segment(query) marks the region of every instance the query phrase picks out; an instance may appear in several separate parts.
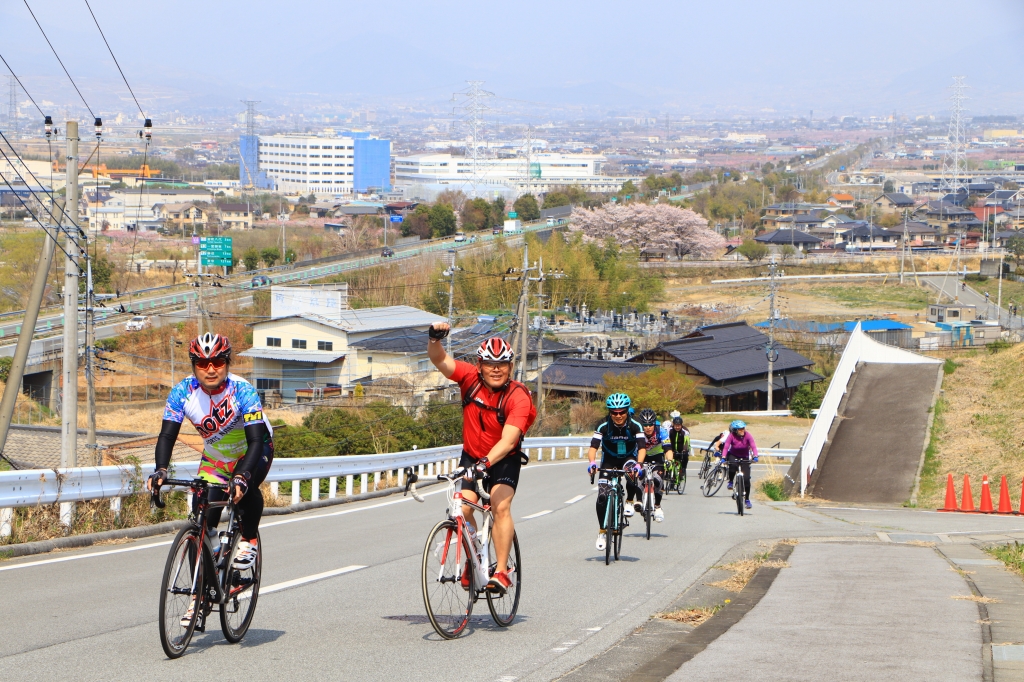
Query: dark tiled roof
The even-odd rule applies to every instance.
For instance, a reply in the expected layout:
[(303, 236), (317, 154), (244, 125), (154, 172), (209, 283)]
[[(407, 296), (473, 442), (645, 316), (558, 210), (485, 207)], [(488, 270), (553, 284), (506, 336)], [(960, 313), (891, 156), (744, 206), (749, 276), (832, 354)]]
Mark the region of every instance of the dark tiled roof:
[(553, 386), (575, 387), (581, 389), (595, 389), (603, 383), (603, 379), (606, 374), (617, 374), (640, 373), (656, 367), (653, 365), (631, 362), (583, 359), (561, 357), (552, 362), (544, 371), (543, 377), (544, 383)]
[(860, 225), (850, 229), (845, 232), (845, 237), (858, 237), (877, 236), (898, 238), (902, 237), (902, 232), (887, 229), (874, 225)]
[(902, 193), (887, 193), (882, 195), (898, 206), (913, 206), (915, 202), (912, 198)]
[[(11, 424), (3, 454), (21, 468), (51, 468), (60, 466), (61, 456), (61, 427), (19, 425)], [(97, 444), (107, 446), (146, 435), (139, 433), (104, 431), (97, 431)], [(77, 455), (80, 466), (91, 465), (93, 456), (86, 446), (87, 438), (85, 429), (78, 429)], [(152, 459), (153, 448), (149, 447), (150, 459)]]
[[(665, 352), (715, 382), (767, 374), (768, 364), (765, 349), (768, 337), (745, 323), (741, 322), (704, 327), (682, 339), (663, 343), (654, 348), (631, 359), (637, 361), (647, 359), (653, 353), (658, 351)], [(774, 365), (775, 371), (809, 367), (813, 365), (813, 361), (789, 349), (776, 344), (779, 356)]]
[(235, 204), (219, 204), (218, 209), (222, 211), (237, 212), (250, 212), (250, 207), (246, 204), (242, 204), (239, 203)]
[(822, 241), (820, 238), (810, 235), (798, 230), (786, 229), (780, 229), (755, 237), (755, 241), (762, 243), (782, 245), (787, 244), (816, 244)]
[(414, 353), (425, 353), (427, 346), (427, 332), (409, 328), (399, 328), (383, 334), (373, 336), (353, 344), (356, 347), (369, 351), (416, 354)]

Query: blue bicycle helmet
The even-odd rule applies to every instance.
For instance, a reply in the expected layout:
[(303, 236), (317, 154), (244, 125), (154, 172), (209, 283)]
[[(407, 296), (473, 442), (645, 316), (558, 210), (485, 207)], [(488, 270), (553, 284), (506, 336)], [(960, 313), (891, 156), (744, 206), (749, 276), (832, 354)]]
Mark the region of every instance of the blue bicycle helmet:
[(729, 427), (730, 432), (734, 432), (739, 429), (746, 429), (746, 423), (741, 420), (734, 420)]
[(617, 409), (623, 409), (631, 407), (631, 401), (628, 395), (621, 393), (612, 393), (606, 399), (606, 406), (608, 410)]

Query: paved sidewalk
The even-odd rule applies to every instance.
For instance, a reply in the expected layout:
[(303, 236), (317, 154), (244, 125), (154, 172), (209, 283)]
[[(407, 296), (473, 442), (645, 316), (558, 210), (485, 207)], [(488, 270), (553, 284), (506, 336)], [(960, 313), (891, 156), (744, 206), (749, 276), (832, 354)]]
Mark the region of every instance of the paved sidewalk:
[(843, 681), (919, 680), (961, 682), (982, 680), (982, 634), (977, 603), (951, 598), (972, 593), (968, 585), (933, 548), (890, 544), (819, 544), (799, 544), (765, 596), (742, 620), (668, 678), (678, 682), (720, 678), (728, 670), (748, 682), (784, 680), (816, 682)]

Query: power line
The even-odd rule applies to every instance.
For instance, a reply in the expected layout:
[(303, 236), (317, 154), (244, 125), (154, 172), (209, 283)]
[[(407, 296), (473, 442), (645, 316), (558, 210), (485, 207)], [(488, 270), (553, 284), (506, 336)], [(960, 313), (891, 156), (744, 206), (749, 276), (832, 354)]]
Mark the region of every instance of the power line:
[(94, 119), (97, 118), (78, 87), (60, 58), (28, 3), (27, 0), (23, 0), (34, 20), (56, 58), (78, 94)]
[[(4, 141), (38, 187), (44, 187), (41, 183), (18, 153), (12, 144), (1, 131), (0, 138)], [(26, 187), (35, 200), (41, 204), (60, 229), (67, 234), (67, 228), (61, 226), (62, 220), (58, 220), (49, 209), (45, 209), (45, 203), (40, 201), (36, 194), (26, 180)], [(84, 234), (79, 225), (71, 220), (66, 211), (66, 207), (61, 207), (60, 210), (62, 217), (68, 220), (80, 233)], [(0, 152), (12, 167), (16, 168), (9, 158), (0, 147)], [(50, 192), (44, 192), (52, 202), (53, 198), (52, 184), (52, 180)], [(15, 169), (15, 172), (25, 181), (24, 175)]]
[(110, 54), (121, 75), (144, 119), (146, 118), (145, 114), (123, 72), (101, 28), (97, 18), (90, 5), (88, 0), (84, 0), (91, 14)]
[(45, 119), (45, 114), (25, 87), (13, 70), (2, 56), (0, 54), (0, 59), (21, 87), (37, 110)]

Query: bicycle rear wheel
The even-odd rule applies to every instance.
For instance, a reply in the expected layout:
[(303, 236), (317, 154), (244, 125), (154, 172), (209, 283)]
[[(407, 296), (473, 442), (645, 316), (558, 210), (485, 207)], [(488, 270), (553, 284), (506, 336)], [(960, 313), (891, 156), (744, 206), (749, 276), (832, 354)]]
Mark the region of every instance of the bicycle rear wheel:
[[(220, 619), (223, 634), (230, 643), (238, 643), (245, 635), (250, 625), (257, 603), (261, 576), (262, 556), (262, 545), (257, 532), (257, 557), (252, 567), (244, 570), (236, 569), (228, 565), (225, 570), (229, 571), (228, 598), (220, 607)], [(233, 557), (239, 538), (237, 534), (229, 557)]]
[(744, 514), (745, 484), (746, 482), (742, 472), (738, 472), (735, 478), (734, 491), (738, 514), (742, 517)]
[(620, 558), (622, 541), (624, 533), (624, 528), (626, 527), (627, 523), (626, 519), (624, 515), (624, 511), (620, 509), (620, 514), (618, 522), (618, 526), (613, 539), (614, 543), (614, 558), (617, 562)]
[(606, 565), (610, 564), (614, 549), (615, 536), (617, 531), (618, 525), (617, 521), (619, 517), (618, 500), (618, 495), (613, 493), (609, 497), (606, 510), (605, 519), (611, 521), (606, 521), (605, 526), (605, 539)]
[(472, 567), (468, 572), (469, 589), (464, 589), (461, 583), (462, 573), (468, 560), (470, 549), (468, 534), (463, 534), (461, 548), (458, 542), (458, 529), (455, 521), (447, 519), (435, 525), (429, 535), (423, 552), (421, 582), (424, 602), (428, 617), (436, 632), (445, 639), (453, 639), (459, 636), (469, 623), (477, 588)]
[[(486, 596), (489, 610), (495, 623), (502, 627), (507, 627), (512, 624), (518, 609), (522, 571), (520, 550), (517, 536), (514, 533), (512, 546), (507, 562), (507, 573), (512, 584), (503, 595), (487, 591)], [(489, 542), (490, 557), (495, 558), (495, 550), (492, 538)], [(492, 560), (488, 574), (493, 575), (496, 569), (496, 562)]]
[[(171, 546), (162, 576), (159, 612), (161, 646), (168, 658), (175, 659), (182, 655), (190, 642), (202, 610), (201, 605), (196, 603), (196, 597), (203, 595), (204, 583), (204, 570), (199, 530), (193, 525), (180, 530)], [(192, 588), (194, 579), (196, 589), (193, 595)], [(191, 618), (187, 615), (191, 605), (192, 609)]]

